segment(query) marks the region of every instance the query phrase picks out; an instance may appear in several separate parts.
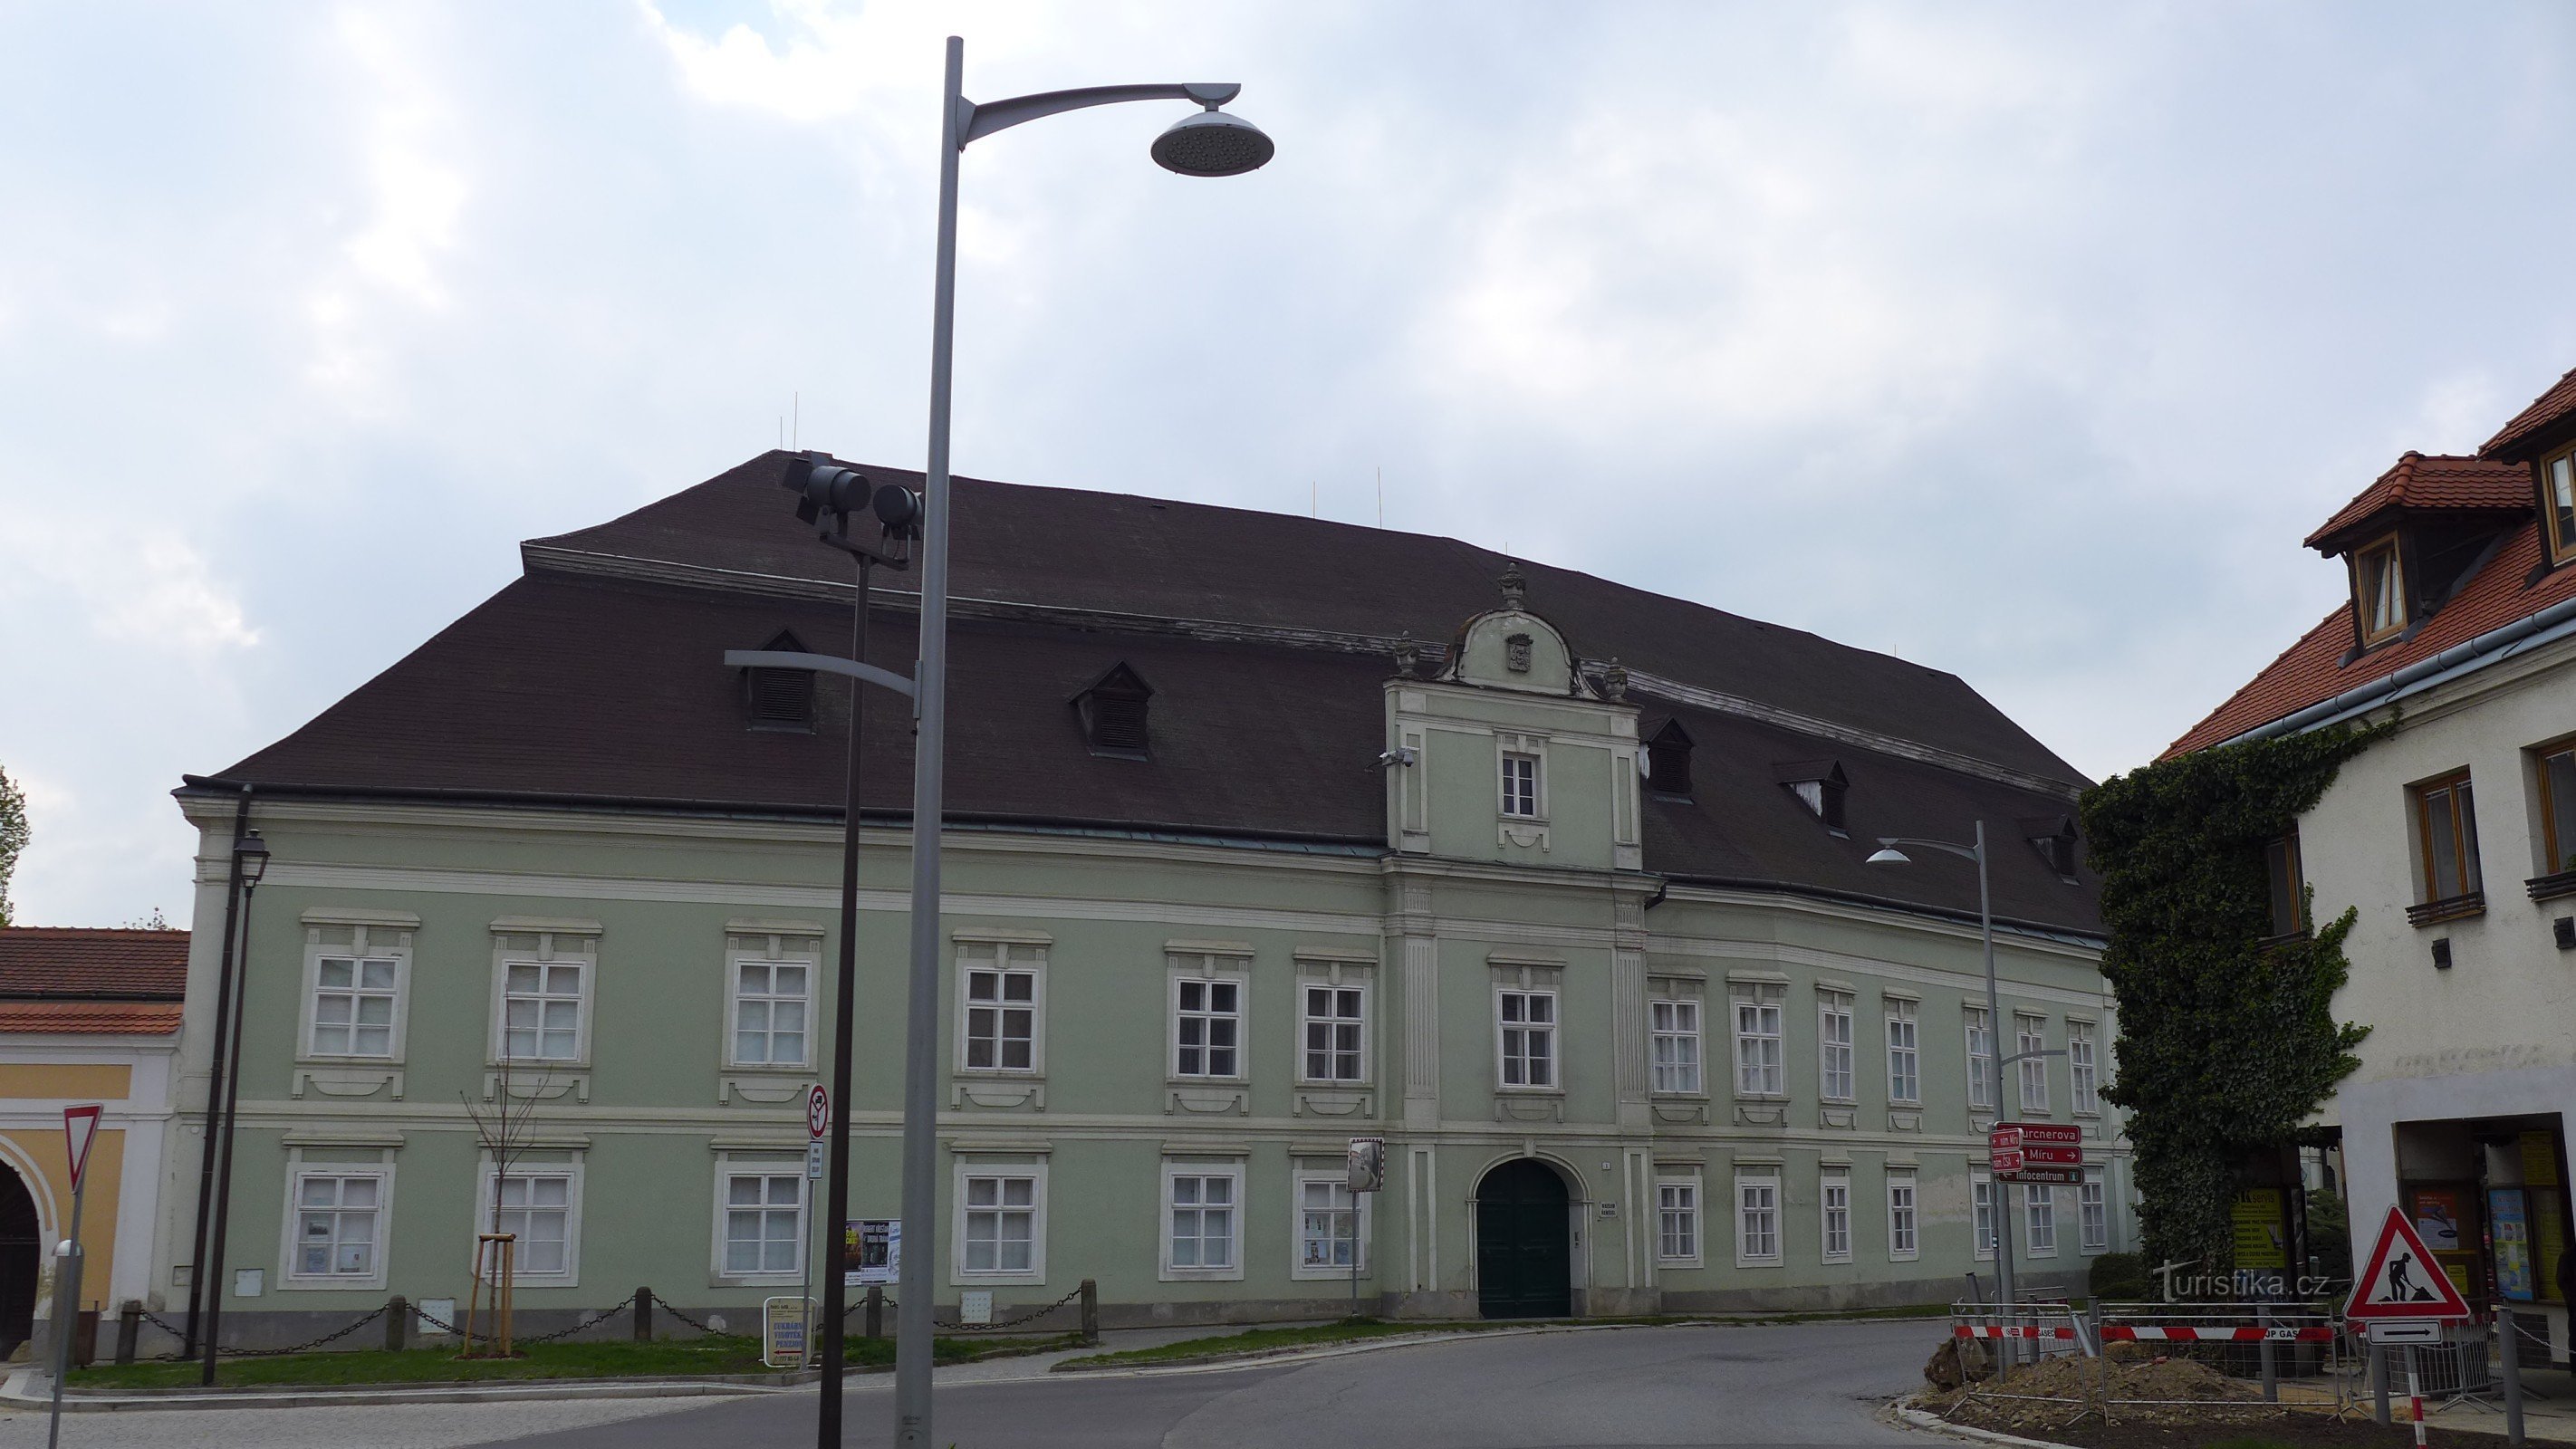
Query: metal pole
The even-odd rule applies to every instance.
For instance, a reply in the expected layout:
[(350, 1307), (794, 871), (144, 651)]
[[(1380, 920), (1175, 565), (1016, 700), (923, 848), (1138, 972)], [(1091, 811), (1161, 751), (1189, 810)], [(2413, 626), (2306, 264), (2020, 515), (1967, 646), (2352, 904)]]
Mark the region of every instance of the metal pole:
[(2425, 1449), (2427, 1438), (2416, 1346), (2410, 1343), (2403, 1346), (2404, 1350), (2411, 1418), (2413, 1425), (2413, 1438), (2416, 1449)]
[[(824, 1220), (828, 1244), (842, 1243), (848, 1204), (854, 1015), (856, 984), (857, 893), (861, 826), (861, 773), (864, 696), (861, 680), (849, 680), (850, 710), (846, 742), (845, 823), (841, 868), (840, 924), (835, 984), (829, 1137)], [(817, 1444), (824, 1449), (839, 1449), (842, 1439), (844, 1346), (845, 1276), (836, 1261), (824, 1273)], [(857, 556), (857, 591), (854, 605), (852, 659), (864, 664), (868, 643), (870, 560)], [(810, 1358), (815, 1343), (809, 1316), (806, 1341)]]
[(2509, 1444), (2517, 1449), (2525, 1444), (2523, 1393), (2518, 1360), (2519, 1352), (2518, 1329), (2509, 1310), (2499, 1306), (2495, 1314), (2503, 1356), (2501, 1367)]
[[(196, 1354), (200, 1307), (207, 1277), (205, 1265), (216, 1168), (215, 1106), (222, 1092), (225, 1069), (223, 1046), (228, 1031), (234, 971), (234, 931), (241, 892), (242, 866), (239, 850), (229, 850), (229, 869), (218, 980), (218, 995), (213, 1034), (200, 1169), (200, 1189), (191, 1244), (193, 1258), (182, 1353), (190, 1358)], [(251, 792), (246, 787), (238, 798), (232, 841), (237, 845), (246, 831)]]
[(55, 1370), (49, 1415), (48, 1449), (57, 1446), (64, 1386), (72, 1359), (72, 1339), (77, 1329), (79, 1288), (83, 1258), (80, 1240), (86, 1180), (74, 1186), (68, 1253), (59, 1256), (54, 1328)]
[(896, 1443), (904, 1449), (930, 1449), (932, 1442), (932, 1308), (936, 1197), (935, 1083), (940, 1047), (940, 833), (943, 816), (944, 723), (950, 503), (949, 457), (958, 174), (961, 147), (962, 38), (948, 37), (943, 98), (924, 528), (920, 549), (919, 657), (914, 675), (916, 722), (909, 983), (906, 1006), (906, 1070), (902, 1160), (902, 1260), (900, 1264), (895, 1394)]
[(2390, 1374), (2385, 1347), (2375, 1340), (2365, 1337), (2364, 1342), (2374, 1403), (2373, 1422), (2387, 1426), (2392, 1420), (2390, 1400)]
[[(2004, 1119), (2002, 1025), (1996, 970), (1985, 828), (1981, 819), (1975, 823), (1974, 851), (1978, 874), (1983, 961), (1988, 1011), (1990, 1101), (1997, 1123)], [(2011, 1221), (2011, 1194), (2007, 1185), (1990, 1172), (1995, 1207), (1998, 1290), (2008, 1324), (2017, 1309)], [(2017, 1340), (2003, 1339), (2004, 1356), (2017, 1360), (2020, 1355)]]
[(247, 980), (250, 973), (247, 946), (247, 930), (255, 886), (245, 881), (240, 912), (239, 960), (235, 986), (236, 996), (227, 1051), (232, 1068), (227, 1077), (223, 1105), (223, 1121), (208, 1252), (203, 1267), (215, 1277), (206, 1287), (205, 1325), (201, 1345), (201, 1386), (212, 1387), (215, 1381), (223, 1289), (220, 1272), (228, 1244), (229, 1191), (234, 1151), (241, 1066), (241, 1035), (246, 1012)]

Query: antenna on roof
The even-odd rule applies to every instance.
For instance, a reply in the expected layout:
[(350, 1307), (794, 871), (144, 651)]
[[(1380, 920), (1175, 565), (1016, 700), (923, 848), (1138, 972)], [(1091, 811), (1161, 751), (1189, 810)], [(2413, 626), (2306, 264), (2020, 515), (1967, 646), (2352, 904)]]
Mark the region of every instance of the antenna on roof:
[(1319, 518), (1319, 482), (1315, 480), (1310, 480), (1310, 518)]
[(1384, 529), (1384, 510), (1383, 469), (1381, 464), (1376, 467), (1377, 525), (1380, 530)]
[(791, 392), (791, 417), (794, 421), (794, 429), (791, 433), (790, 445), (791, 449), (801, 446), (801, 392)]

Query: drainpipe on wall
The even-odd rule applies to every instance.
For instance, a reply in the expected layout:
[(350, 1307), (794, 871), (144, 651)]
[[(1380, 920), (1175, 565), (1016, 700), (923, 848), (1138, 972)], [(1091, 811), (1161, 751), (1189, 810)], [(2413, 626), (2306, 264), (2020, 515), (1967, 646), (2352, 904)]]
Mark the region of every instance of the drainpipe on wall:
[[(197, 1353), (201, 1305), (209, 1273), (206, 1267), (210, 1218), (214, 1199), (217, 1156), (216, 1109), (221, 1099), (226, 1067), (225, 1048), (232, 1006), (236, 929), (242, 877), (242, 858), (227, 842), (228, 876), (216, 1004), (201, 1155), (200, 1188), (193, 1235), (189, 1295), (183, 1338), (183, 1353), (192, 1359)], [(252, 786), (240, 785), (232, 841), (239, 841), (248, 828)]]

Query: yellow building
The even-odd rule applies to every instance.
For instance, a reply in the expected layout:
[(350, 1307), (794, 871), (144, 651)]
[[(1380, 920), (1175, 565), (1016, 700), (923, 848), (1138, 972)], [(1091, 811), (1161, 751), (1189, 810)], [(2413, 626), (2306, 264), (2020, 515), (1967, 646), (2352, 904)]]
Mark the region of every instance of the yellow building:
[(156, 1286), (147, 1282), (169, 1134), (175, 1129), (173, 1084), (189, 934), (170, 930), (0, 928), (0, 1359), (23, 1354), (36, 1317), (48, 1309), (50, 1249), (68, 1231), (72, 1202), (62, 1113), (65, 1106), (99, 1102), (106, 1109), (89, 1155), (82, 1238), (87, 1257), (82, 1306), (113, 1312), (126, 1299), (149, 1301)]

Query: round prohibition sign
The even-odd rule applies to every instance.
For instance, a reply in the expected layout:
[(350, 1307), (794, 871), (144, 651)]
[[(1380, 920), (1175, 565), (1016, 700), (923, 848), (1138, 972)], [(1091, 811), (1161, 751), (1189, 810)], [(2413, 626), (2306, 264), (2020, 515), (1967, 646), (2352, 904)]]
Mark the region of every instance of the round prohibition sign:
[(809, 1089), (807, 1109), (809, 1136), (815, 1140), (826, 1136), (831, 1120), (830, 1101), (826, 1088), (817, 1083)]

